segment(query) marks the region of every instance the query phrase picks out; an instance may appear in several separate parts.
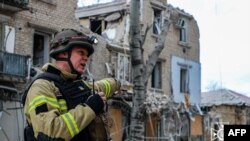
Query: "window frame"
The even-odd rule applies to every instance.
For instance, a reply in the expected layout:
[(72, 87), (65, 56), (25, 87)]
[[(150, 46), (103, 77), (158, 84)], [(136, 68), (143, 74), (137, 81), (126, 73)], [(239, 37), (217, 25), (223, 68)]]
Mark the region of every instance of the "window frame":
[[(49, 62), (50, 57), (49, 56), (49, 42), (51, 38), (51, 35), (46, 33), (43, 33), (38, 30), (35, 30), (34, 34), (33, 35), (33, 39), (32, 52), (33, 56), (32, 57), (33, 65), (36, 66), (42, 66), (44, 63)], [(42, 55), (42, 59), (41, 61), (37, 61), (37, 62), (35, 65), (34, 59), (35, 55), (34, 51), (37, 50), (35, 45), (35, 37), (36, 35), (44, 37), (43, 38), (43, 45), (42, 50), (39, 50), (43, 53), (39, 55)]]
[[(160, 33), (163, 25), (164, 20), (163, 13), (167, 8), (162, 2), (158, 1), (151, 1), (150, 4), (151, 4), (152, 12), (152, 20), (153, 28), (154, 28), (155, 15), (154, 17), (155, 13), (154, 14), (155, 10), (157, 10), (161, 12), (160, 17), (161, 15), (160, 20)], [(156, 32), (155, 34), (153, 29), (152, 30), (153, 35), (158, 35), (161, 33), (156, 34)]]
[(181, 67), (180, 70), (180, 93), (188, 93), (189, 89), (189, 85), (188, 87), (189, 82), (187, 81), (189, 81), (188, 76), (189, 75), (188, 72), (188, 68)]
[[(162, 89), (162, 61), (157, 61), (152, 71), (151, 76), (151, 88), (158, 89)], [(156, 69), (157, 66), (159, 68), (157, 69), (159, 73), (158, 75), (155, 69)], [(158, 78), (158, 80), (154, 80), (156, 79)], [(158, 83), (159, 80), (159, 85)], [(155, 76), (156, 75), (158, 76)]]
[[(131, 81), (131, 59), (130, 55), (118, 52), (117, 55), (117, 63), (116, 61), (117, 65), (117, 70), (116, 74), (117, 74), (116, 78), (121, 81), (122, 84), (126, 83), (130, 83)], [(121, 66), (122, 64), (121, 65), (121, 60), (122, 56), (123, 58), (127, 58), (127, 64), (128, 65), (124, 66), (124, 62), (123, 61), (123, 66)], [(121, 73), (121, 68), (124, 71), (122, 72)], [(122, 78), (119, 77), (122, 76)]]
[(188, 42), (188, 26), (187, 21), (183, 18), (179, 18), (176, 23), (175, 26), (178, 30), (179, 28), (179, 42), (186, 43)]
[(162, 14), (162, 10), (157, 8), (153, 8), (153, 32), (152, 30), (153, 34), (158, 35), (161, 33), (163, 19)]
[(180, 36), (179, 40), (182, 42), (187, 42), (187, 25), (184, 19), (181, 24), (181, 27), (179, 31), (180, 31)]
[(5, 50), (4, 47), (4, 42), (5, 34), (4, 36), (5, 31), (4, 30), (5, 24), (2, 22), (0, 22), (0, 51), (4, 51)]

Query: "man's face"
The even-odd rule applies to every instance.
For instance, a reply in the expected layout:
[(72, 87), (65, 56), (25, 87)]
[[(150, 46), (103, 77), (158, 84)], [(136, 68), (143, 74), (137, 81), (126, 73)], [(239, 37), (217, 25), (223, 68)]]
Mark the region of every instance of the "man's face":
[(89, 57), (88, 56), (88, 51), (84, 48), (78, 46), (74, 46), (76, 47), (73, 47), (71, 56), (70, 60), (71, 60), (73, 66), (77, 72), (81, 74), (84, 73), (85, 69), (86, 69), (86, 65)]

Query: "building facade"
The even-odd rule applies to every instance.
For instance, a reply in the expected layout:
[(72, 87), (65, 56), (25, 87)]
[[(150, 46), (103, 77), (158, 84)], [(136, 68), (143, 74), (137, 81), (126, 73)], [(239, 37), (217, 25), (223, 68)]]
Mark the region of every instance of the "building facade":
[[(155, 108), (149, 108), (146, 125), (146, 133), (145, 138), (149, 140), (166, 139), (185, 140), (195, 139), (202, 140), (202, 118), (199, 106), (200, 103), (201, 83), (200, 49), (199, 38), (199, 29), (196, 21), (193, 16), (180, 9), (167, 4), (167, 0), (140, 0), (140, 15), (141, 35), (143, 43), (143, 57), (145, 62), (148, 60), (149, 56), (157, 44), (157, 41), (163, 27), (164, 20), (171, 18), (172, 22), (170, 26), (166, 40), (165, 46), (161, 53), (150, 77), (147, 88), (147, 100), (149, 107), (155, 106)], [(112, 137), (116, 140), (123, 140), (128, 136), (129, 118), (128, 118), (131, 106), (131, 98), (128, 97), (133, 93), (132, 74), (129, 38), (130, 10), (130, 0), (115, 0), (109, 3), (105, 3), (82, 7), (76, 10), (76, 16), (84, 27), (88, 28), (105, 39), (106, 43), (100, 50), (105, 50), (102, 55), (98, 51), (98, 64), (91, 63), (92, 67), (102, 71), (91, 70), (97, 76), (104, 74), (115, 77), (121, 81), (123, 85), (123, 91), (126, 95), (121, 98), (127, 102), (118, 102), (114, 100), (111, 103), (111, 112), (114, 117), (114, 122), (122, 120), (122, 123), (117, 122), (112, 129)], [(162, 106), (166, 106), (160, 112), (155, 110)]]
[[(109, 102), (112, 121), (111, 135), (114, 141), (125, 140), (128, 135), (131, 106), (131, 95), (133, 94), (132, 73), (129, 40), (130, 0), (116, 0), (112, 2), (80, 8), (76, 10), (77, 4), (76, 0), (71, 1), (63, 0), (20, 0), (18, 4), (16, 0), (7, 2), (0, 0), (0, 42), (0, 77), (0, 137), (2, 141), (15, 140), (22, 140), (23, 132), (23, 128), (25, 123), (20, 102), (20, 96), (23, 91), (25, 84), (29, 81), (32, 74), (31, 67), (41, 67), (45, 62), (50, 61), (49, 54), (49, 42), (54, 33), (63, 28), (71, 28), (87, 30), (87, 27), (99, 37), (99, 44), (95, 48), (95, 53), (90, 59), (88, 74), (91, 80), (96, 80), (106, 77), (115, 77), (122, 82), (122, 96), (113, 97)], [(200, 72), (201, 74), (200, 62), (199, 28), (193, 16), (180, 9), (167, 4), (167, 0), (141, 0), (140, 14), (141, 36), (144, 42), (143, 45), (144, 51), (143, 55), (145, 63), (152, 51), (157, 44), (157, 41), (163, 27), (163, 22), (171, 16), (173, 22), (169, 29), (165, 45), (154, 68), (147, 87), (147, 99), (149, 111), (145, 125), (146, 129), (145, 140), (156, 140), (158, 139), (169, 140), (173, 139), (177, 141), (194, 139), (201, 140), (202, 129), (202, 117), (199, 112), (200, 94)], [(156, 110), (163, 106), (160, 111)], [(79, 26), (79, 21), (82, 26)]]
[(244, 95), (234, 91), (227, 89), (217, 89), (219, 90), (215, 90), (207, 92), (203, 92), (201, 95), (202, 110), (204, 114), (204, 141), (216, 140), (222, 140), (224, 139), (221, 133), (220, 132), (224, 133), (223, 132), (223, 125), (249, 125), (250, 123), (250, 98)]

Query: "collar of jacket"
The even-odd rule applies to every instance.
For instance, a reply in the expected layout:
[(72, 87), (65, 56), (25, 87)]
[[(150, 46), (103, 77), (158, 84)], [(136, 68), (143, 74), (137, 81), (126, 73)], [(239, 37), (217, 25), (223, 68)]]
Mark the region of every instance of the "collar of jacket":
[(55, 69), (52, 71), (56, 71), (56, 73), (60, 74), (64, 79), (68, 80), (72, 79), (70, 80), (74, 80), (77, 79), (77, 75), (76, 74), (72, 74), (63, 70), (59, 69), (56, 65), (51, 63), (46, 63), (48, 64), (45, 64), (42, 68), (43, 71), (48, 72), (48, 69)]

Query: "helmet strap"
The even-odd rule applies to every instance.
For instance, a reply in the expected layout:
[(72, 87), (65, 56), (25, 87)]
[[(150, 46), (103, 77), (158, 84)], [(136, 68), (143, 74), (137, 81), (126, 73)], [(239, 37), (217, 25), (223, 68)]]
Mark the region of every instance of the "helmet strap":
[(71, 50), (69, 51), (68, 52), (68, 57), (66, 58), (61, 58), (57, 57), (56, 60), (60, 61), (64, 61), (68, 62), (69, 66), (70, 66), (71, 72), (72, 74), (76, 74), (78, 78), (79, 77), (82, 75), (73, 67), (73, 65), (70, 59), (71, 58), (72, 50)]
[(74, 74), (75, 74), (79, 77), (81, 74), (74, 68), (72, 63), (70, 59), (71, 58), (72, 50), (71, 50), (69, 51), (68, 52), (68, 56), (67, 61), (71, 69), (71, 73)]

